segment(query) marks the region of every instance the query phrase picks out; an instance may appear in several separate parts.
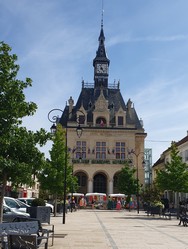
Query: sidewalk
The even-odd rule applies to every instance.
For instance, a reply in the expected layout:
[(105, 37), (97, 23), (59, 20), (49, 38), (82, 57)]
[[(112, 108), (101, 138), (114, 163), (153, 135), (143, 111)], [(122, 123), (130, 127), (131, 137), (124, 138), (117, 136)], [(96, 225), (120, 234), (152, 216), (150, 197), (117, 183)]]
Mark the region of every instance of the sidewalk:
[[(55, 226), (55, 233), (54, 246), (48, 248), (57, 249), (96, 249), (105, 249), (109, 248), (116, 249), (181, 249), (188, 249), (188, 227), (178, 226), (179, 221), (175, 217), (170, 220), (157, 217), (159, 216), (149, 217), (141, 210), (139, 214), (135, 211), (128, 212), (127, 210), (118, 211), (114, 210), (113, 211), (107, 210), (91, 210), (79, 210), (75, 212), (69, 213), (66, 216), (65, 224), (62, 224), (62, 215), (57, 217), (51, 217), (51, 221)], [(49, 241), (50, 246), (51, 241)]]

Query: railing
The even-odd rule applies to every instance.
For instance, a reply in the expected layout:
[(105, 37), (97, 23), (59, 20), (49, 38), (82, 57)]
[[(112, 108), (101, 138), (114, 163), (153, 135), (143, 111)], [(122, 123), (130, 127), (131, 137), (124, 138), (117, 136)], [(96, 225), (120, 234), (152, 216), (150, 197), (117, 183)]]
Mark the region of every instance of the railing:
[[(119, 82), (117, 83), (112, 83), (108, 84), (108, 89), (119, 89), (120, 82), (119, 84)], [(82, 88), (94, 88), (94, 85), (96, 84), (92, 83), (88, 83), (82, 82)]]
[(72, 163), (75, 163), (73, 164), (78, 163), (76, 164), (80, 163), (85, 164), (89, 164), (90, 162), (90, 160), (88, 159), (72, 159)]

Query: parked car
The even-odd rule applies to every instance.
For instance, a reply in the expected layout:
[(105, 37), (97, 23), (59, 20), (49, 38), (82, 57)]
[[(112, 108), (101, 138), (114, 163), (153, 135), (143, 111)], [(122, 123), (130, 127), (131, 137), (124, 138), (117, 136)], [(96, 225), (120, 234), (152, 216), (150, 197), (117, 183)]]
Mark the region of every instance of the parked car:
[(4, 197), (4, 204), (10, 208), (12, 209), (10, 210), (16, 210), (21, 212), (25, 212), (26, 214), (27, 208), (28, 207), (30, 206), (28, 205), (27, 204), (22, 202), (17, 199), (10, 197)]
[(14, 209), (14, 210), (5, 205), (3, 205), (3, 222), (12, 222), (15, 218), (19, 217), (24, 218), (29, 217), (31, 216), (27, 213), (21, 212), (17, 210)]
[[(27, 198), (21, 197), (23, 198), (19, 198), (17, 199), (24, 203), (30, 206), (31, 206), (32, 201), (36, 198), (31, 198), (33, 197), (29, 198)], [(47, 202), (45, 202), (45, 205), (51, 208), (51, 213), (55, 212), (54, 211), (54, 206), (51, 204)]]

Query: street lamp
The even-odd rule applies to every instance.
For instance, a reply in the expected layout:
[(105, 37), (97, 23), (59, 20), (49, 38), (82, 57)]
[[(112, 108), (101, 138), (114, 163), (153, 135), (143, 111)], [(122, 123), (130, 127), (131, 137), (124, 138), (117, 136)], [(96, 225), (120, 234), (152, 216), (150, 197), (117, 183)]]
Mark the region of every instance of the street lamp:
[[(132, 150), (127, 153), (129, 154), (134, 154), (136, 158), (136, 177), (137, 185), (136, 190), (137, 204), (137, 213), (139, 214), (140, 207), (139, 204), (139, 184), (138, 169), (138, 161), (139, 155), (144, 154), (146, 153), (143, 152), (137, 153), (133, 150)], [(145, 164), (144, 159), (142, 163), (143, 165)]]
[[(63, 209), (63, 224), (65, 224), (66, 205), (66, 201), (67, 183), (67, 161), (68, 155), (67, 136), (67, 130), (68, 118), (67, 118), (66, 122), (65, 131), (65, 152), (66, 150), (65, 157), (65, 161), (64, 178), (64, 192)], [(56, 124), (59, 123), (59, 119), (60, 120), (58, 115), (55, 115), (51, 116), (52, 113), (57, 112), (61, 112), (63, 115), (63, 111), (60, 109), (52, 109), (48, 114), (48, 120), (53, 123), (53, 124), (50, 129), (52, 134), (54, 134), (56, 131)], [(82, 128), (80, 125), (80, 121), (79, 116), (76, 120), (78, 126), (76, 129), (77, 136), (80, 138), (82, 134)], [(84, 116), (84, 120), (85, 118), (85, 114), (80, 110), (76, 111), (79, 112), (81, 112)], [(68, 115), (69, 118), (70, 113), (71, 115), (72, 113), (71, 111)]]

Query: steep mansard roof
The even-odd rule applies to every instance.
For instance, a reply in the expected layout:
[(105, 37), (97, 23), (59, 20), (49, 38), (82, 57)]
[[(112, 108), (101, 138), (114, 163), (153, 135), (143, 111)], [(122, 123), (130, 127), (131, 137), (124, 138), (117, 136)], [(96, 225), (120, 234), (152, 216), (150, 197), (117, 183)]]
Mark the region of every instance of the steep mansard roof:
[[(120, 107), (125, 113), (126, 117), (126, 124), (129, 125), (135, 125), (136, 130), (137, 129), (141, 129), (143, 128), (141, 123), (134, 108), (130, 105), (132, 104), (130, 99), (126, 105), (119, 89), (111, 89), (107, 88), (102, 90), (98, 88), (97, 89), (93, 88), (82, 88), (80, 95), (76, 104), (73, 108), (72, 112), (72, 116), (71, 120), (76, 122), (76, 115), (74, 115), (77, 111), (83, 107), (87, 114), (87, 122), (93, 123), (93, 112), (95, 109), (95, 104), (101, 93), (101, 90), (105, 98), (108, 103), (108, 108), (111, 114), (111, 122), (112, 124), (115, 118), (115, 113), (119, 112)], [(60, 120), (60, 124), (61, 122), (63, 126), (66, 126), (67, 119), (69, 112), (69, 108), (70, 107), (66, 106), (63, 114)]]

